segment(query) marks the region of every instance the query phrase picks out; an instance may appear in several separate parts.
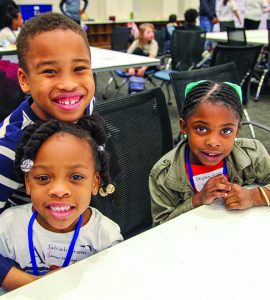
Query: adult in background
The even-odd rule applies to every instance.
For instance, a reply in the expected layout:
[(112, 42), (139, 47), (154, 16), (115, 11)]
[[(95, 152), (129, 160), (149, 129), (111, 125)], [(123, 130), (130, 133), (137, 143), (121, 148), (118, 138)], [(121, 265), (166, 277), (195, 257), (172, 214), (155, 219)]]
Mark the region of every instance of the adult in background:
[(217, 18), (215, 6), (216, 6), (216, 1), (214, 0), (200, 0), (200, 4), (199, 15), (200, 24), (201, 28), (207, 32), (212, 32), (213, 28), (213, 24), (214, 25), (219, 22), (218, 18)]
[(245, 0), (245, 13), (244, 24), (244, 28), (248, 30), (254, 30), (258, 29), (262, 18), (263, 13), (267, 11), (268, 5), (267, 0)]
[[(219, 21), (216, 14), (216, 1), (214, 0), (200, 0), (199, 17), (200, 22), (200, 26), (204, 31), (208, 32), (212, 32), (213, 30), (213, 26), (219, 22)], [(206, 51), (207, 50), (211, 50), (212, 44), (210, 41), (206, 41), (205, 46)]]
[(241, 24), (241, 21), (239, 13), (236, 5), (235, 0), (222, 0), (221, 4), (219, 8), (219, 15), (218, 15), (220, 22), (220, 31), (226, 31), (226, 27), (235, 27), (234, 18), (234, 14), (235, 16), (240, 24)]
[(9, 6), (13, 6), (14, 8), (19, 9), (18, 5), (12, 0), (0, 0), (0, 28), (1, 30), (4, 26), (5, 28), (5, 22), (4, 24), (5, 19), (5, 15), (7, 11), (7, 7)]
[(83, 0), (84, 4), (83, 8), (80, 7), (81, 1), (79, 0), (61, 0), (60, 3), (60, 9), (63, 14), (69, 17), (79, 24), (81, 23), (81, 14), (83, 14), (84, 13), (86, 9), (88, 4), (88, 0)]

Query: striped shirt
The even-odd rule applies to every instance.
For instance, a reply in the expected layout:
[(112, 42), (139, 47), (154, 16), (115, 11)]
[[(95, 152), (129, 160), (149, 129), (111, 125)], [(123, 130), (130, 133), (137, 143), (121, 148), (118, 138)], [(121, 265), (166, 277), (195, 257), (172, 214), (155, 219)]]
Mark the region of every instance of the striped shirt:
[[(4, 119), (0, 125), (0, 198), (0, 211), (5, 206), (7, 201), (12, 205), (24, 204), (30, 202), (30, 200), (26, 193), (23, 185), (17, 182), (16, 176), (13, 170), (13, 166), (15, 157), (15, 153), (16, 147), (22, 135), (25, 128), (39, 119), (39, 117), (35, 114), (31, 108), (31, 104), (33, 103), (33, 99), (31, 97), (26, 100), (14, 111), (5, 119)], [(90, 103), (85, 112), (86, 116), (92, 113), (95, 102), (94, 98)]]

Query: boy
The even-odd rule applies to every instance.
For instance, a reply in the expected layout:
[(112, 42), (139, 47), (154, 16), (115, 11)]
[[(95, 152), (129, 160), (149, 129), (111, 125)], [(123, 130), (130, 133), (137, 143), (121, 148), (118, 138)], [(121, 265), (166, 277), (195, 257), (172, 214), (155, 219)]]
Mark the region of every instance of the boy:
[[(67, 122), (75, 122), (85, 114), (91, 114), (94, 104), (94, 93), (95, 89), (91, 65), (90, 48), (85, 34), (79, 25), (65, 16), (55, 13), (47, 13), (36, 16), (25, 23), (17, 39), (17, 51), (20, 67), (18, 71), (18, 79), (23, 92), (32, 95), (25, 101), (9, 116), (2, 122), (0, 130), (0, 188), (1, 192), (0, 209), (8, 206), (30, 202), (23, 191), (13, 192), (22, 186), (17, 182), (13, 170), (14, 152), (22, 134), (23, 129), (28, 125), (40, 119), (45, 121), (51, 118), (55, 118)], [(35, 280), (34, 276), (25, 273), (15, 268), (13, 262), (0, 256), (0, 283), (7, 290), (15, 288)], [(21, 278), (21, 285), (13, 286), (13, 278), (18, 276)]]

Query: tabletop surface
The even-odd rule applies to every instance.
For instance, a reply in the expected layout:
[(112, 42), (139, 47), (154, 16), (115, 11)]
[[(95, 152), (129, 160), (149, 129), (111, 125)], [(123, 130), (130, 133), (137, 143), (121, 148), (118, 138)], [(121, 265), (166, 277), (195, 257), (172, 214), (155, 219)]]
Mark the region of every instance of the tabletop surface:
[[(261, 44), (268, 44), (268, 31), (266, 30), (246, 30), (246, 38), (248, 43)], [(223, 41), (227, 41), (227, 33), (225, 32), (210, 32), (206, 34), (206, 38), (210, 40), (218, 41), (223, 42)]]
[(270, 264), (269, 260), (270, 238), (269, 230), (270, 226), (270, 210), (266, 207), (254, 208), (244, 211), (227, 212), (219, 203), (211, 206), (202, 206), (148, 231), (64, 269), (58, 271), (26, 286), (4, 295), (1, 299), (50, 299), (82, 299), (89, 296), (94, 299), (136, 300), (141, 299), (208, 299), (246, 299), (269, 299)]
[[(118, 68), (139, 67), (140, 66), (153, 66), (161, 64), (159, 59), (142, 56), (129, 54), (117, 51), (93, 47), (90, 47), (91, 51), (92, 67), (93, 72), (101, 72), (115, 70)], [(13, 47), (8, 47), (6, 48), (0, 47), (0, 55), (3, 54), (7, 55), (16, 53), (16, 49)]]

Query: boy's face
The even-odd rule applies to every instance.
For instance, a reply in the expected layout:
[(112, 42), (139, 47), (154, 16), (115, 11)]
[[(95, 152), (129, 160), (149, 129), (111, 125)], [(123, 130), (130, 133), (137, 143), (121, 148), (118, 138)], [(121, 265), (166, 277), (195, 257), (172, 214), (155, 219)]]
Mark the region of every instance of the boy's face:
[(92, 71), (89, 51), (83, 39), (79, 34), (69, 30), (55, 30), (41, 33), (33, 37), (29, 42), (29, 50), (26, 55), (27, 68), (27, 72), (19, 68), (18, 73), (19, 80), (22, 90), (27, 93), (30, 92), (34, 100), (32, 107), (33, 111), (43, 120), (47, 120), (53, 118), (68, 122), (73, 122), (82, 117), (87, 106), (93, 97), (95, 89)]
[(34, 161), (34, 166), (30, 172), (26, 175), (25, 180), (27, 193), (31, 195), (33, 206), (38, 212), (37, 219), (40, 224), (46, 229), (56, 232), (70, 232), (74, 229), (80, 215), (83, 214), (83, 225), (89, 220), (90, 211), (87, 209), (90, 203), (91, 195), (97, 194), (100, 181), (100, 176), (96, 171), (92, 151), (89, 144), (84, 140), (78, 138), (68, 133), (58, 133), (48, 138), (41, 146), (38, 151)]

